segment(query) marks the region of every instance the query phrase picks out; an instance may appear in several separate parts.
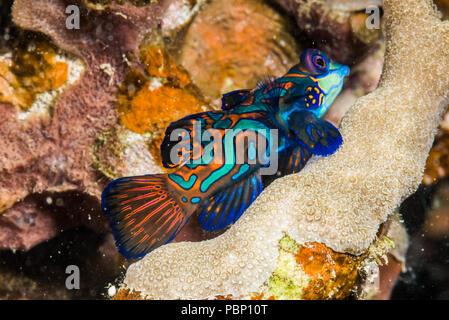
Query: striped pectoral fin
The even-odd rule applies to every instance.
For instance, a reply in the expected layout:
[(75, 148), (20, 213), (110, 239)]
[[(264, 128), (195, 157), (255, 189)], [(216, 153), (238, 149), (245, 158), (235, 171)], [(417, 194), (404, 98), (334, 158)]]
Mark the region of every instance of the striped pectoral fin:
[(166, 175), (151, 175), (120, 178), (110, 183), (102, 193), (102, 207), (108, 218), (119, 250), (126, 258), (139, 258), (158, 247), (172, 240), (187, 221), (189, 217), (176, 201), (167, 191)]
[(224, 187), (214, 194), (207, 200), (204, 203), (199, 216), (199, 222), (203, 229), (210, 231), (220, 230), (237, 221), (243, 213), (257, 197), (262, 191), (263, 186), (259, 171), (258, 171), (243, 179), (239, 179), (234, 185)]
[(300, 145), (305, 147), (313, 154), (323, 156), (328, 156), (334, 153), (341, 146), (343, 139), (340, 132), (334, 125), (327, 121), (316, 117), (313, 113), (306, 111), (299, 111), (291, 114), (289, 120), (289, 126), (295, 133), (299, 141)]
[(278, 167), (278, 171), (281, 177), (282, 176), (299, 172), (305, 165), (312, 155), (312, 153), (306, 148), (299, 145), (295, 145), (290, 147), (286, 150), (284, 155), (279, 159)]

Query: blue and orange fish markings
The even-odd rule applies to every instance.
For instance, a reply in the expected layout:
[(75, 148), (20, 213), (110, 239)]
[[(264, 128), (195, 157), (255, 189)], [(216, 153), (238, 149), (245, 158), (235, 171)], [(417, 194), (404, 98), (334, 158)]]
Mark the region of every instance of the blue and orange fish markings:
[(207, 112), (207, 115), (212, 119), (215, 121), (217, 121), (221, 119), (225, 114), (224, 112)]
[[(236, 153), (235, 140), (242, 139), (248, 131), (258, 131), (267, 140), (266, 145), (270, 144), (268, 131), (270, 127), (260, 121), (256, 121), (252, 118), (256, 115), (253, 113), (246, 114), (249, 118), (238, 116), (234, 114), (230, 114), (225, 117), (214, 117), (218, 120), (211, 127), (215, 129), (219, 129), (223, 134), (222, 145), (224, 152), (224, 161), (221, 161), (221, 165), (213, 170), (208, 166), (210, 162), (210, 157), (206, 157), (206, 160), (202, 163), (198, 163), (193, 166), (188, 164), (186, 168), (193, 170), (206, 170), (210, 173), (203, 176), (199, 191), (204, 194), (208, 191), (211, 185), (219, 181), (236, 167)], [(184, 180), (179, 174), (169, 174), (169, 178), (174, 181), (177, 185), (186, 190), (191, 189), (195, 181), (191, 180), (193, 176), (189, 176), (186, 171), (181, 174), (186, 177), (190, 177), (189, 180)], [(257, 152), (253, 142), (249, 151), (251, 160)], [(215, 114), (209, 112), (208, 115)], [(226, 123), (226, 126), (221, 125)]]
[(191, 198), (191, 203), (195, 204), (200, 202), (201, 200), (201, 198), (199, 197), (195, 197)]
[(205, 177), (200, 187), (200, 191), (204, 193), (208, 191), (211, 185), (219, 181), (229, 174), (236, 166), (236, 144), (235, 139), (239, 139), (240, 136), (245, 134), (245, 130), (253, 130), (259, 128), (266, 128), (266, 126), (254, 120), (250, 119), (239, 119), (238, 121), (234, 122), (232, 127), (230, 126), (226, 131), (222, 140), (223, 143), (224, 157), (223, 165), (216, 169), (211, 171), (210, 174)]
[[(344, 78), (349, 72), (348, 68), (330, 60), (324, 53), (314, 49), (309, 49), (302, 53), (299, 64), (292, 67), (283, 77), (266, 80), (253, 89), (236, 90), (222, 96), (222, 110), (205, 112), (188, 116), (173, 123), (168, 127), (161, 148), (164, 167), (177, 169), (173, 173), (120, 178), (110, 183), (102, 193), (102, 207), (108, 217), (119, 250), (126, 258), (137, 258), (172, 240), (192, 216), (196, 216), (203, 229), (210, 231), (226, 228), (237, 220), (263, 190), (262, 170), (278, 163), (277, 176), (299, 172), (313, 154), (324, 156), (334, 153), (342, 143), (342, 138), (337, 128), (321, 118), (335, 99), (342, 87)], [(172, 160), (172, 153), (180, 157)]]
[(232, 180), (238, 180), (240, 176), (241, 176), (249, 170), (249, 165), (245, 163), (246, 164), (241, 165), (238, 172), (231, 177)]
[(189, 178), (186, 180), (181, 176), (175, 173), (171, 173), (173, 174), (168, 174), (169, 179), (185, 190), (190, 190), (196, 181), (198, 177), (194, 174), (191, 174)]

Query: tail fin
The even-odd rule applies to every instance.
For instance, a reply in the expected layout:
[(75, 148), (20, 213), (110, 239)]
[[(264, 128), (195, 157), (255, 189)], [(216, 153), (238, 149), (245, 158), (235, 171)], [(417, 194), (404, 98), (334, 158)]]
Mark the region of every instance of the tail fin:
[(185, 212), (166, 190), (167, 175), (163, 174), (131, 177), (125, 177), (112, 181), (105, 189), (102, 194), (101, 205), (108, 218), (120, 253), (128, 259), (141, 257), (158, 247), (172, 240), (188, 220), (189, 216)]

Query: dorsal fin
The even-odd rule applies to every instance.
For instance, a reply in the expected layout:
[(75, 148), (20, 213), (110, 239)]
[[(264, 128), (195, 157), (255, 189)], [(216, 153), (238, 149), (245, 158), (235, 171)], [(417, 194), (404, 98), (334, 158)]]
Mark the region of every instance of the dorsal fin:
[(246, 90), (237, 90), (223, 94), (222, 99), (222, 110), (229, 110), (234, 108), (238, 106), (243, 102), (245, 101), (247, 97), (251, 94), (251, 90), (250, 90), (244, 89)]
[(276, 77), (275, 77), (271, 75), (268, 75), (263, 77), (257, 81), (257, 88), (259, 89), (264, 88), (268, 85), (276, 80)]
[(276, 78), (272, 76), (268, 76), (263, 78), (258, 82), (257, 86), (259, 90), (262, 90), (262, 93), (267, 97), (261, 100), (261, 101), (268, 105), (272, 107), (278, 107), (280, 99), (286, 90), (284, 82), (276, 82)]
[[(182, 166), (189, 160), (193, 160), (196, 141), (200, 141), (202, 139), (195, 139), (195, 134), (202, 134), (202, 131), (211, 128), (213, 124), (224, 116), (224, 111), (209, 111), (188, 116), (172, 123), (170, 125), (166, 130), (164, 138), (160, 148), (161, 152), (163, 166), (166, 168), (174, 168)], [(173, 159), (171, 154), (176, 146), (177, 151), (182, 153), (185, 157), (179, 157), (176, 155)]]

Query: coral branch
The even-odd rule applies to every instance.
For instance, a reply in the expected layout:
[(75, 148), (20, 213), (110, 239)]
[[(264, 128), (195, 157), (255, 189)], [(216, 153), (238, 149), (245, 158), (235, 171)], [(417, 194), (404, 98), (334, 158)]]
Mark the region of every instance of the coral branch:
[(130, 289), (138, 291), (149, 298), (203, 298), (230, 294), (240, 297), (256, 291), (269, 277), (275, 268), (279, 241), (286, 233), (299, 243), (318, 242), (340, 252), (362, 254), (374, 239), (381, 223), (385, 222), (403, 200), (415, 190), (421, 181), (425, 163), (442, 113), (448, 102), (449, 82), (449, 52), (448, 24), (440, 21), (430, 1), (414, 0), (384, 0), (387, 43), (385, 68), (379, 88), (373, 93), (358, 99), (342, 121), (341, 130), (345, 143), (335, 155), (322, 159), (314, 158), (301, 173), (280, 178), (267, 188), (231, 229), (217, 238), (199, 243), (179, 243), (163, 246), (129, 267), (124, 283)]

